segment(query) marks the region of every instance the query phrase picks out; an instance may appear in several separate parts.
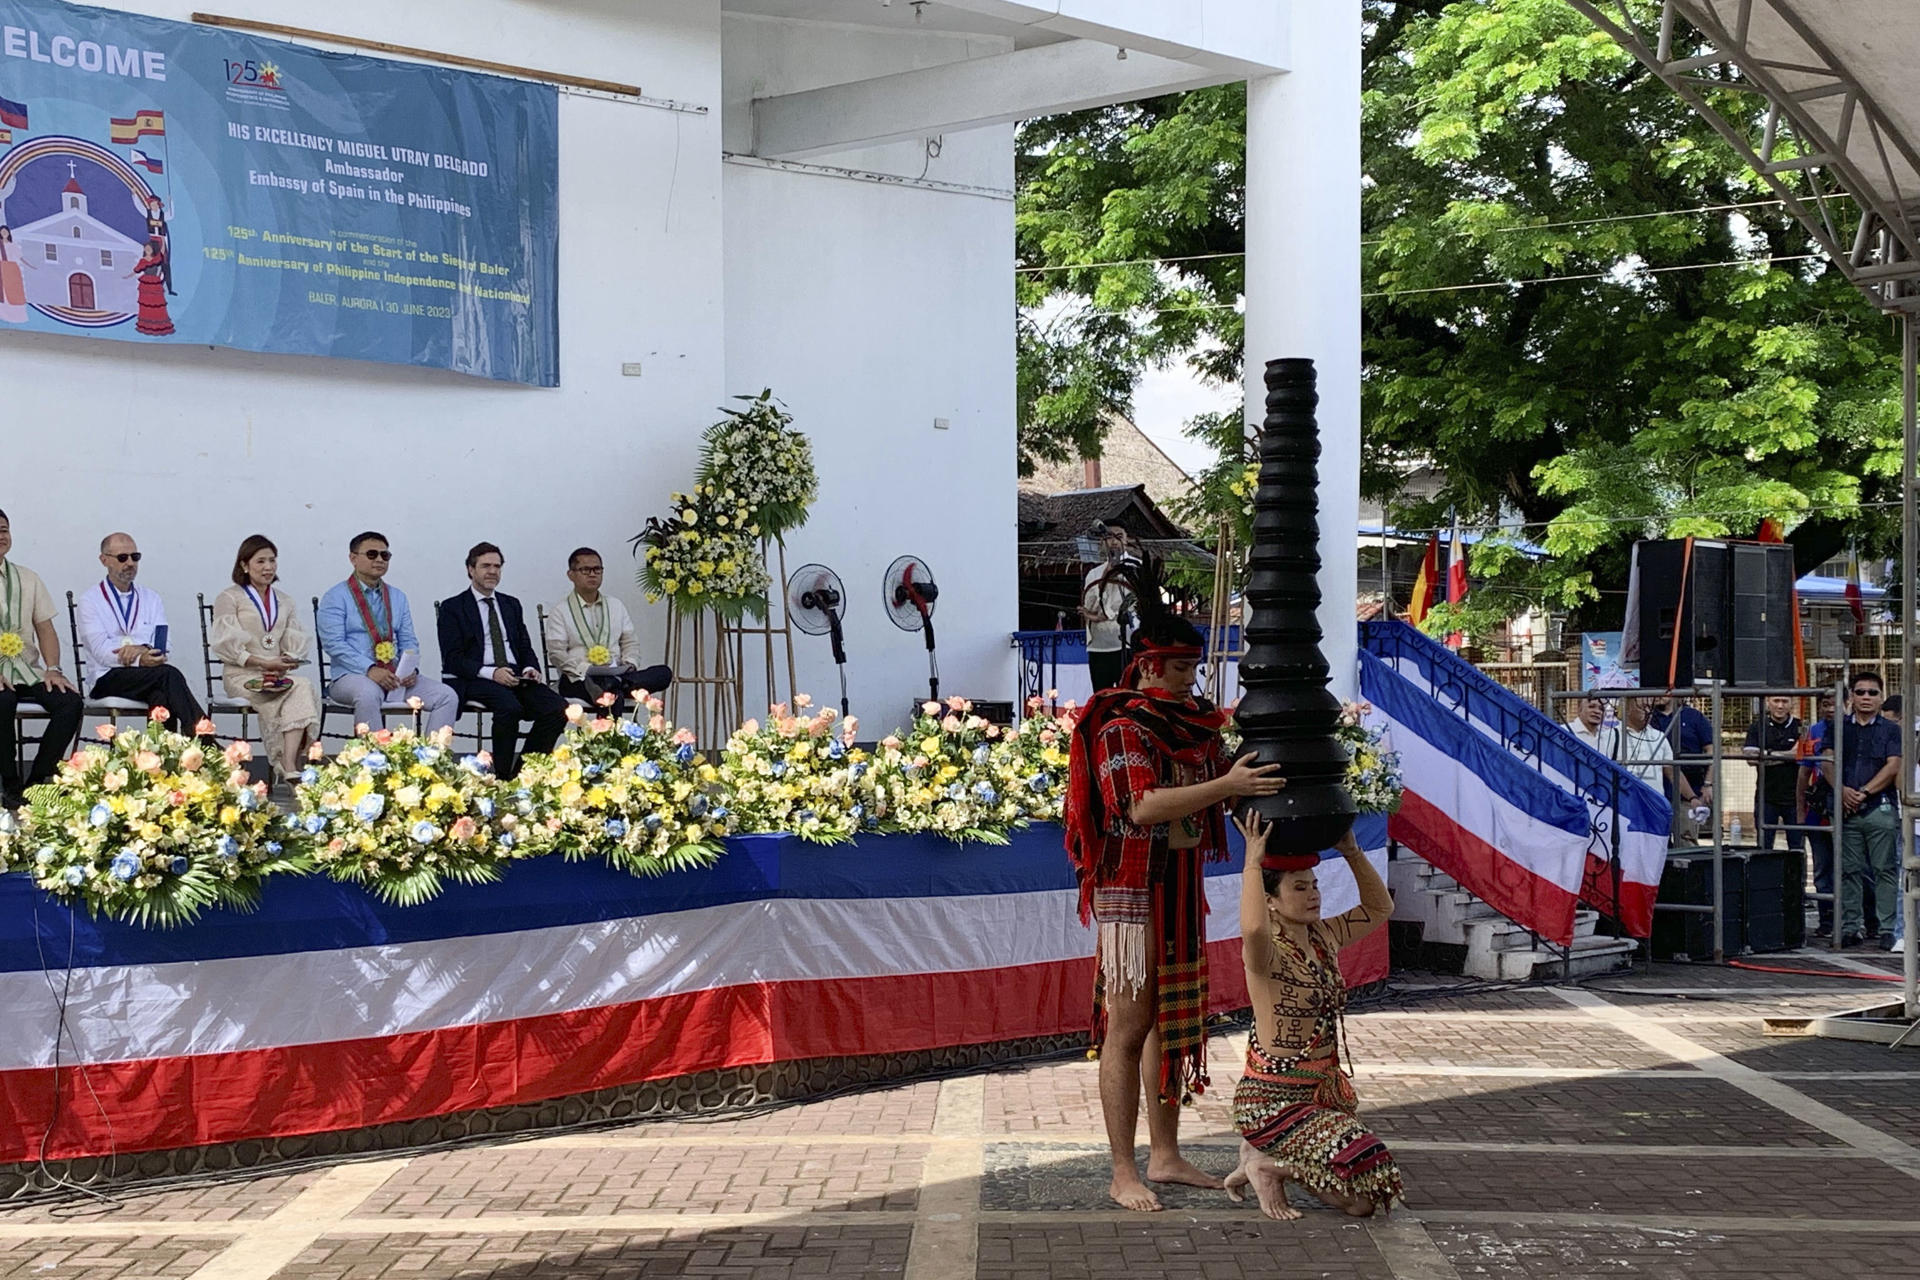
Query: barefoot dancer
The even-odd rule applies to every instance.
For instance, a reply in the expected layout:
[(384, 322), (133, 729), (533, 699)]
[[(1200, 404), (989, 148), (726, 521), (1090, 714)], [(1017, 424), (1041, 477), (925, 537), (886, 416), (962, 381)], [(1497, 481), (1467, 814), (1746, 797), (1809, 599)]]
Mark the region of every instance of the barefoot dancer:
[(1247, 841), (1241, 908), (1244, 962), (1254, 1015), (1245, 1073), (1234, 1093), (1234, 1116), (1243, 1135), (1242, 1162), (1225, 1183), (1233, 1199), (1251, 1181), (1265, 1215), (1289, 1221), (1301, 1215), (1286, 1204), (1285, 1183), (1293, 1180), (1331, 1206), (1362, 1218), (1402, 1197), (1401, 1175), (1386, 1145), (1359, 1122), (1353, 1085), (1339, 1063), (1340, 1019), (1346, 992), (1336, 956), (1340, 947), (1385, 925), (1392, 908), (1390, 893), (1349, 832), (1338, 845), (1360, 888), (1361, 905), (1331, 920), (1321, 920), (1315, 856), (1266, 855), (1268, 827), (1257, 814), (1235, 820)]
[(1100, 1095), (1114, 1163), (1110, 1197), (1125, 1208), (1148, 1212), (1161, 1207), (1134, 1164), (1136, 1127), (1143, 1088), (1148, 1102), (1150, 1149), (1147, 1179), (1216, 1189), (1223, 1183), (1181, 1157), (1178, 1147), (1178, 1106), (1206, 1088), (1203, 863), (1225, 857), (1224, 808), (1234, 798), (1278, 792), (1277, 766), (1253, 767), (1251, 755), (1227, 767), (1218, 735), (1225, 715), (1190, 693), (1204, 652), (1199, 632), (1165, 608), (1155, 567), (1137, 569), (1138, 653), (1118, 687), (1094, 695), (1074, 731), (1065, 819), (1068, 852), (1079, 878), (1081, 922), (1098, 922), (1094, 1036), (1100, 1058)]

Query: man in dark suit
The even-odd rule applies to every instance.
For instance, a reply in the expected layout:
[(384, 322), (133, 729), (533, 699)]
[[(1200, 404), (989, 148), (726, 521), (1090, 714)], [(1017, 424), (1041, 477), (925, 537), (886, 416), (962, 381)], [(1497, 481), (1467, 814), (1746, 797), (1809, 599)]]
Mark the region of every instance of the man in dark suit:
[(519, 600), (497, 592), (505, 559), (497, 545), (481, 541), (465, 557), (470, 589), (440, 603), (437, 625), (444, 677), (465, 702), (483, 706), (494, 718), (494, 770), (501, 779), (517, 775), (520, 759), (516, 749), (521, 722), (530, 721), (524, 749), (533, 754), (552, 750), (566, 724), (566, 701), (542, 682), (538, 654), (532, 642)]

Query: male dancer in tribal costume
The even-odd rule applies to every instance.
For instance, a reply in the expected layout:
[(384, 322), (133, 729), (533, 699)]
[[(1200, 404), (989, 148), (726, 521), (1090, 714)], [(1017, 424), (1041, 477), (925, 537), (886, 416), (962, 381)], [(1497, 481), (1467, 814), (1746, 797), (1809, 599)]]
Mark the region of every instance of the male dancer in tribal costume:
[(1353, 1084), (1338, 1062), (1346, 988), (1337, 962), (1340, 948), (1384, 926), (1393, 908), (1391, 894), (1349, 831), (1337, 847), (1358, 884), (1361, 904), (1337, 917), (1322, 921), (1316, 871), (1318, 855), (1266, 854), (1268, 827), (1256, 813), (1235, 820), (1246, 840), (1246, 859), (1240, 908), (1244, 963), (1254, 1017), (1244, 1075), (1234, 1093), (1234, 1119), (1243, 1136), (1242, 1163), (1225, 1183), (1232, 1198), (1251, 1181), (1264, 1214), (1289, 1221), (1302, 1216), (1286, 1202), (1285, 1183), (1295, 1181), (1329, 1205), (1351, 1216), (1364, 1217), (1402, 1197), (1401, 1175), (1387, 1146), (1359, 1121)]
[(1155, 565), (1136, 569), (1135, 594), (1140, 622), (1134, 659), (1118, 687), (1094, 695), (1073, 732), (1065, 816), (1067, 851), (1079, 877), (1081, 922), (1098, 922), (1093, 1032), (1100, 1059), (1100, 1095), (1114, 1163), (1110, 1197), (1126, 1209), (1151, 1212), (1161, 1207), (1136, 1167), (1134, 1146), (1141, 1093), (1147, 1094), (1150, 1146), (1147, 1179), (1216, 1189), (1223, 1183), (1185, 1160), (1178, 1150), (1178, 1108), (1207, 1086), (1205, 1043), (1207, 991), (1204, 924), (1203, 865), (1226, 857), (1224, 817), (1230, 802), (1243, 797), (1275, 794), (1284, 784), (1275, 766), (1254, 767), (1251, 754), (1228, 767), (1219, 736), (1227, 716), (1191, 692), (1203, 654), (1202, 638), (1192, 624), (1169, 614)]

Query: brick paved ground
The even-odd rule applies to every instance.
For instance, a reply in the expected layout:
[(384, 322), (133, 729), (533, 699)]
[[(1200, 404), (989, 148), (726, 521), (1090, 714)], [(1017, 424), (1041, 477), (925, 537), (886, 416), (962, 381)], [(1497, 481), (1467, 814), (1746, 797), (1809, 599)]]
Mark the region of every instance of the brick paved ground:
[[(1216, 1193), (1169, 1188), (1162, 1215), (1130, 1216), (1108, 1206), (1095, 1065), (1080, 1057), (861, 1094), (713, 1123), (655, 1123), (122, 1196), (119, 1205), (0, 1210), (0, 1280), (641, 1280), (692, 1275), (724, 1280), (1555, 1280), (1813, 1280), (1920, 1276), (1920, 1049), (1766, 1035), (1761, 1019), (1827, 1012), (1885, 997), (1886, 987), (1738, 971), (1667, 966), (1578, 989), (1526, 988), (1446, 992), (1441, 981), (1407, 976), (1393, 997), (1347, 1017), (1364, 1115), (1400, 1151), (1410, 1202), (1390, 1219), (1358, 1222), (1308, 1204), (1301, 1223), (1274, 1223)], [(1218, 1035), (1210, 1053), (1215, 1086), (1183, 1124), (1196, 1162), (1223, 1173), (1236, 1159), (1229, 1103), (1243, 1038)]]

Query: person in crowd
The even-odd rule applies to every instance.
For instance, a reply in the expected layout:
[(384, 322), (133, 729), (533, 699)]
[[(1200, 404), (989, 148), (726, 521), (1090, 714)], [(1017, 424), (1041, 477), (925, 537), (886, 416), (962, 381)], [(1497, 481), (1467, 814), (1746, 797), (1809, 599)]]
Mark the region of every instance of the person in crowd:
[(331, 699), (351, 705), (356, 725), (377, 729), (383, 725), (383, 705), (419, 699), (424, 728), (429, 732), (452, 725), (459, 713), (459, 697), (453, 689), (420, 673), (418, 643), (406, 595), (386, 582), (393, 555), (385, 535), (367, 530), (350, 539), (351, 577), (329, 589), (319, 602), (317, 624), (319, 641), (335, 673), (327, 693)]
[(1666, 735), (1651, 726), (1649, 702), (1643, 697), (1624, 697), (1621, 703), (1622, 723), (1619, 732), (1619, 759), (1626, 768), (1654, 789), (1664, 791), (1670, 787), (1673, 753)]
[[(84, 699), (60, 668), (60, 649), (52, 599), (38, 574), (11, 559), (12, 540), (9, 516), (0, 510), (0, 806), (16, 807), (22, 803), (25, 787), (49, 782), (78, 734), (84, 711)], [(17, 713), (22, 702), (39, 707), (46, 717), (37, 749), (24, 778), (18, 775)]]
[(1864, 891), (1870, 876), (1873, 882), (1880, 947), (1891, 951), (1895, 932), (1893, 916), (1898, 908), (1898, 822), (1895, 795), (1900, 759), (1900, 729), (1880, 714), (1883, 685), (1877, 673), (1862, 670), (1853, 677), (1849, 685), (1851, 714), (1840, 737), (1840, 759), (1835, 766), (1831, 745), (1827, 745), (1823, 757), (1843, 810), (1841, 861), (1841, 927), (1843, 947), (1863, 944)]
[[(1697, 759), (1712, 754), (1713, 729), (1704, 713), (1674, 698), (1670, 692), (1655, 695), (1650, 724), (1668, 736), (1676, 759), (1690, 757)], [(1698, 839), (1699, 825), (1691, 813), (1713, 804), (1713, 780), (1710, 776), (1711, 765), (1697, 763), (1680, 765), (1674, 781), (1677, 793), (1673, 807), (1674, 819), (1672, 835), (1675, 839), (1690, 842)]]
[(1148, 1102), (1149, 1180), (1215, 1188), (1223, 1184), (1182, 1157), (1178, 1147), (1179, 1105), (1206, 1088), (1204, 863), (1226, 857), (1225, 812), (1242, 797), (1276, 794), (1284, 784), (1277, 765), (1255, 766), (1251, 753), (1228, 766), (1219, 734), (1227, 716), (1191, 691), (1204, 653), (1200, 634), (1165, 606), (1157, 564), (1148, 563), (1128, 569), (1141, 621), (1135, 656), (1119, 686), (1093, 695), (1071, 735), (1064, 819), (1067, 852), (1078, 877), (1080, 921), (1097, 925), (1094, 1033), (1100, 1057), (1099, 1086), (1113, 1169), (1109, 1195), (1126, 1210), (1153, 1211), (1161, 1206), (1134, 1164), (1136, 1128), (1143, 1088)]
[(1240, 1165), (1225, 1182), (1232, 1198), (1251, 1182), (1263, 1213), (1270, 1218), (1293, 1221), (1302, 1215), (1287, 1203), (1285, 1187), (1290, 1180), (1348, 1216), (1365, 1217), (1403, 1197), (1401, 1173), (1388, 1147), (1359, 1120), (1353, 1083), (1340, 1064), (1341, 1016), (1347, 993), (1338, 960), (1339, 950), (1386, 925), (1394, 904), (1388, 889), (1350, 831), (1336, 845), (1360, 890), (1360, 905), (1323, 921), (1316, 872), (1319, 854), (1267, 854), (1268, 827), (1256, 812), (1234, 819), (1246, 840), (1240, 911), (1244, 967), (1253, 1013), (1244, 1073), (1233, 1094), (1234, 1121), (1242, 1136)]
[(79, 640), (88, 660), (99, 673), (89, 694), (94, 698), (117, 697), (167, 709), (172, 729), (189, 734), (206, 716), (183, 673), (169, 663), (161, 633), (168, 625), (161, 596), (135, 582), (143, 556), (132, 537), (124, 532), (114, 532), (102, 540), (99, 558), (107, 577), (78, 598)]
[(228, 697), (246, 701), (260, 717), (262, 741), (283, 782), (290, 784), (302, 770), (306, 749), (319, 732), (320, 704), (313, 683), (292, 673), (308, 659), (310, 640), (293, 600), (277, 588), (277, 546), (263, 535), (255, 534), (241, 542), (230, 574), (232, 581), (213, 601), (209, 645), (223, 665), (222, 681)]
[(1785, 696), (1770, 696), (1765, 699), (1765, 716), (1748, 727), (1743, 752), (1753, 763), (1757, 772), (1756, 822), (1759, 848), (1772, 849), (1776, 834), (1784, 834), (1787, 850), (1797, 853), (1804, 848), (1803, 833), (1792, 829), (1781, 831), (1782, 825), (1797, 825), (1796, 810), (1797, 770), (1789, 763), (1805, 730), (1803, 724), (1792, 712), (1792, 698)]
[(1095, 691), (1117, 686), (1127, 663), (1125, 623), (1134, 610), (1134, 601), (1127, 573), (1127, 538), (1124, 528), (1102, 525), (1098, 528), (1105, 559), (1086, 574), (1079, 608), (1086, 631), (1086, 645), (1091, 683)]
[(1828, 896), (1817, 900), (1817, 929), (1813, 936), (1830, 938), (1834, 917), (1834, 853), (1831, 828), (1832, 790), (1820, 765), (1824, 743), (1830, 735), (1835, 711), (1834, 695), (1821, 694), (1816, 703), (1816, 722), (1807, 729), (1797, 750), (1802, 764), (1796, 770), (1795, 811), (1799, 824), (1822, 829), (1805, 831), (1816, 893)]
[(1616, 728), (1606, 724), (1606, 701), (1598, 695), (1590, 695), (1575, 701), (1575, 715), (1564, 726), (1580, 741), (1611, 760), (1619, 757), (1619, 741)]
[(603, 693), (614, 693), (616, 712), (637, 694), (661, 694), (672, 681), (671, 669), (663, 665), (640, 667), (639, 635), (621, 599), (603, 592), (604, 564), (599, 552), (583, 546), (569, 555), (567, 574), (573, 589), (547, 609), (543, 641), (548, 662), (559, 675), (559, 693), (598, 706)]
[(542, 681), (538, 653), (527, 630), (520, 601), (497, 590), (503, 572), (504, 556), (495, 544), (481, 541), (470, 549), (465, 560), (470, 589), (441, 602), (437, 625), (444, 674), (463, 700), (481, 706), (493, 716), (493, 753), (495, 773), (504, 779), (517, 776), (519, 728), (523, 721), (529, 723), (524, 747), (531, 754), (551, 751), (566, 725), (566, 701)]

